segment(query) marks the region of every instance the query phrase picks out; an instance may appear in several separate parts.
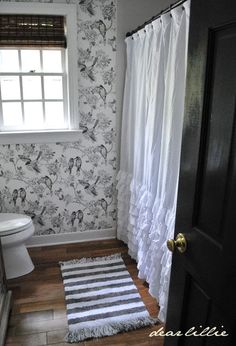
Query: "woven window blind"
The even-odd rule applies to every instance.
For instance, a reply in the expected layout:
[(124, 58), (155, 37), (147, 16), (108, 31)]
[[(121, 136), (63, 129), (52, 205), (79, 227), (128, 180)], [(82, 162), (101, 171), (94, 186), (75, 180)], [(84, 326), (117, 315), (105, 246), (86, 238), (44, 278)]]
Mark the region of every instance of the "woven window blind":
[(0, 46), (3, 47), (29, 46), (32, 47), (61, 47), (66, 48), (65, 23), (64, 16), (30, 15), (7, 15), (3, 14), (5, 15), (0, 15)]

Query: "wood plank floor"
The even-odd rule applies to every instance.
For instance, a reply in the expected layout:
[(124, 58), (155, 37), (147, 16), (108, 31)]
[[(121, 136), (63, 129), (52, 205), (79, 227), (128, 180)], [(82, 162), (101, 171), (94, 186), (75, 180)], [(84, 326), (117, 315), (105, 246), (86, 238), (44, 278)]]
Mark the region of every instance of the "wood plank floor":
[[(13, 293), (13, 306), (10, 318), (6, 342), (6, 346), (34, 346), (49, 345), (58, 346), (69, 345), (64, 342), (64, 337), (67, 331), (67, 324), (63, 285), (58, 262), (77, 258), (103, 256), (120, 252), (135, 283), (151, 316), (157, 316), (158, 312), (158, 307), (156, 302), (148, 293), (148, 285), (137, 277), (137, 269), (136, 264), (127, 253), (127, 248), (123, 242), (116, 240), (107, 240), (105, 241), (80, 243), (75, 244), (45, 247), (31, 248), (29, 252), (35, 265), (35, 270), (31, 273), (18, 279), (9, 280), (8, 284)], [(91, 346), (95, 345), (120, 346), (131, 345), (144, 346), (148, 345), (163, 346), (163, 337), (149, 337), (151, 331), (158, 330), (161, 326), (160, 324), (152, 327), (148, 327), (133, 331), (99, 339), (94, 339), (72, 345)]]

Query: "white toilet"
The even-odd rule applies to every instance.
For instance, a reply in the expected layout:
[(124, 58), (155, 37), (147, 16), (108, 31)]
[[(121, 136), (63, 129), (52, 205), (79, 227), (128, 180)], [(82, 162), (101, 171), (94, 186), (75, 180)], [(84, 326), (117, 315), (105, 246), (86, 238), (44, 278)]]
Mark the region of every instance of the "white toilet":
[(0, 236), (2, 245), (3, 253), (3, 257), (5, 268), (6, 275), (7, 279), (10, 279), (22, 276), (30, 272), (34, 269), (34, 266), (26, 248), (25, 243), (27, 239), (31, 237), (34, 233), (34, 226), (32, 222), (31, 218), (25, 215), (10, 213), (0, 213)]

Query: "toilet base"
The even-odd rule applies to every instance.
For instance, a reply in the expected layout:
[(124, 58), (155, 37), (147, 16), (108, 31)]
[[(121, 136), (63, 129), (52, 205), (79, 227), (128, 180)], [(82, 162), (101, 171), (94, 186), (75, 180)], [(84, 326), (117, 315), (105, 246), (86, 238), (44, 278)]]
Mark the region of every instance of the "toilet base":
[(2, 245), (3, 245), (2, 251), (3, 249), (3, 257), (6, 275), (6, 279), (11, 279), (19, 277), (29, 273), (34, 269), (34, 266), (25, 245), (23, 244), (17, 244), (17, 246), (6, 247), (5, 248), (3, 243)]

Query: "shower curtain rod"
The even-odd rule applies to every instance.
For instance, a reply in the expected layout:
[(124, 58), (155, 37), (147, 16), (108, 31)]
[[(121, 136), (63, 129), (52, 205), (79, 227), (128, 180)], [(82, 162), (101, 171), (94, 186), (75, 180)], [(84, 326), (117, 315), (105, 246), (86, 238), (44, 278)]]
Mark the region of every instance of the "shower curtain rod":
[(155, 20), (157, 19), (162, 15), (166, 13), (167, 13), (173, 9), (177, 7), (185, 2), (186, 2), (186, 0), (183, 0), (179, 1), (170, 5), (169, 7), (163, 10), (159, 13), (151, 18), (150, 20), (146, 21), (143, 25), (139, 26), (134, 30), (126, 34), (126, 37), (129, 37), (136, 33), (140, 30), (144, 28), (147, 25), (151, 23)]

